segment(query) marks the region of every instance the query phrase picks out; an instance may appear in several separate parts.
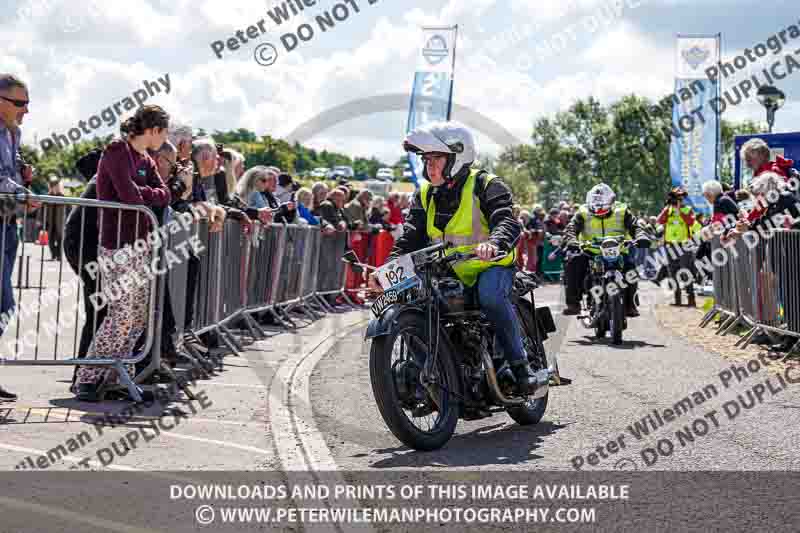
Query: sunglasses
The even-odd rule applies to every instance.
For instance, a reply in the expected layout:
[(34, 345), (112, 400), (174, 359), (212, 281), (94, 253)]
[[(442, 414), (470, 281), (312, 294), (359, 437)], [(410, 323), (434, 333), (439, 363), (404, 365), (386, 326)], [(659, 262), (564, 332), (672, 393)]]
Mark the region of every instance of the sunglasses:
[(5, 100), (11, 103), (15, 106), (21, 108), (25, 107), (25, 106), (29, 105), (30, 101), (28, 100), (20, 100), (9, 98), (4, 96), (0, 96), (0, 100), (1, 99)]

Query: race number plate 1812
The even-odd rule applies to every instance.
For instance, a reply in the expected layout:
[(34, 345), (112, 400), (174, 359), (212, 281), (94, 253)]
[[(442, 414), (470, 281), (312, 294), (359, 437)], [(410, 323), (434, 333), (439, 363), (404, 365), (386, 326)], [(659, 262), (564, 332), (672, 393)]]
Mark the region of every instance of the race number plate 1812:
[(404, 255), (378, 269), (377, 274), (379, 282), (384, 290), (394, 289), (399, 292), (417, 283), (418, 278), (415, 271), (413, 261), (411, 255)]

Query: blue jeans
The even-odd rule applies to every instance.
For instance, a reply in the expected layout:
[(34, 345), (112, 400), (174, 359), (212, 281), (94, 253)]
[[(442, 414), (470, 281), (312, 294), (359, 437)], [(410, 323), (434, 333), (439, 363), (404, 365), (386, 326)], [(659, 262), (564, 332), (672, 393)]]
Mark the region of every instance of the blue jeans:
[(10, 314), (15, 306), (13, 297), (12, 276), (15, 261), (18, 242), (17, 233), (17, 226), (14, 224), (5, 224), (0, 221), (0, 246), (5, 246), (2, 250), (2, 282), (0, 300), (0, 333), (2, 337), (4, 326), (10, 319)]
[(523, 361), (527, 362), (527, 357), (522, 343), (521, 328), (518, 317), (511, 301), (513, 284), (516, 268), (512, 267), (492, 267), (479, 275), (477, 284), (480, 306), (495, 328), (497, 337), (509, 363)]

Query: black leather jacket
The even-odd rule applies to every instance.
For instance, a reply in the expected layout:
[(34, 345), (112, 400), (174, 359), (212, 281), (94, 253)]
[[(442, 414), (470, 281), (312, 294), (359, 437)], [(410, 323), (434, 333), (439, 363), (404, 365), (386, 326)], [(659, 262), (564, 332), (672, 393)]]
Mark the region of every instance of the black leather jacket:
[[(475, 181), (475, 194), (479, 201), (481, 210), (489, 224), (490, 234), (488, 241), (496, 246), (503, 252), (509, 251), (521, 232), (521, 225), (512, 215), (513, 197), (510, 189), (501, 179), (496, 177), (487, 183), (486, 173), (480, 173)], [(419, 189), (415, 194), (411, 205), (409, 215), (405, 222), (403, 235), (397, 240), (389, 258), (394, 258), (428, 246), (431, 242), (427, 232), (427, 215), (422, 203)], [(432, 188), (431, 197), (435, 199), (436, 205), (435, 226), (442, 231), (456, 212), (460, 204), (461, 194), (470, 170), (465, 168), (456, 178), (451, 187), (444, 185)]]

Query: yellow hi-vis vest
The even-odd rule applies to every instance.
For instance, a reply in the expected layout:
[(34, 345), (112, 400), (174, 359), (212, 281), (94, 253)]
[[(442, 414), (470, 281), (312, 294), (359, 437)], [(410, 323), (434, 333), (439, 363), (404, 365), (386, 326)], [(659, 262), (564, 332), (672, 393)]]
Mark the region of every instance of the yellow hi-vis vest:
[[(665, 241), (668, 243), (682, 243), (690, 239), (690, 229), (681, 217), (678, 211), (674, 207), (670, 207), (667, 220), (665, 227)], [(681, 207), (680, 212), (684, 214), (688, 214), (692, 211), (690, 207)]]
[(613, 237), (625, 236), (627, 232), (624, 222), (627, 209), (626, 204), (615, 204), (613, 207), (613, 213), (609, 216), (602, 218), (592, 215), (588, 208), (584, 205), (580, 207), (579, 212), (583, 217), (584, 221), (583, 230), (578, 236), (579, 240), (591, 242), (594, 238)]
[[(436, 202), (431, 196), (429, 204), (428, 192), (431, 186), (429, 182), (424, 183), (420, 189), (421, 201), (427, 215), (427, 234), (433, 243), (451, 242), (454, 246), (447, 250), (447, 254), (459, 252), (469, 252), (477, 247), (481, 242), (487, 242), (490, 233), (488, 222), (480, 209), (480, 204), (475, 191), (476, 179), (481, 170), (473, 168), (463, 187), (459, 207), (442, 232), (435, 225)], [(470, 288), (476, 283), (479, 274), (494, 266), (509, 266), (515, 263), (515, 251), (511, 252), (509, 256), (500, 261), (469, 260), (456, 262), (453, 266), (453, 270), (460, 281)], [(497, 176), (487, 175), (485, 177), (487, 183)]]

